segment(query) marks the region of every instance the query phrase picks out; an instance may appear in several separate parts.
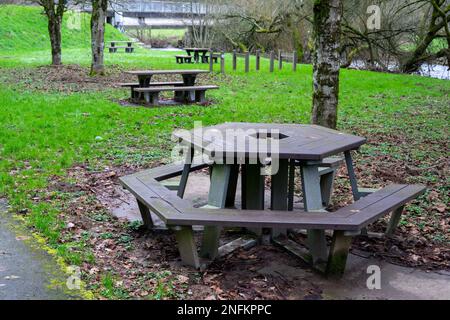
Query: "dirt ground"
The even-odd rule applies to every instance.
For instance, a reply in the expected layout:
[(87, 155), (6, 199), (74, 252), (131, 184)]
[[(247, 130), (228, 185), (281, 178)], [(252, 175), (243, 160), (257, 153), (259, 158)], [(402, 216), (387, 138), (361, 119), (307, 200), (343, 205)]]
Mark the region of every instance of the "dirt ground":
[[(85, 273), (87, 283), (101, 283), (100, 271), (109, 272), (117, 276), (121, 288), (134, 298), (146, 298), (159, 287), (163, 298), (207, 299), (323, 299), (322, 290), (310, 277), (304, 275), (313, 273), (304, 263), (281, 249), (273, 246), (257, 246), (247, 250), (239, 250), (218, 260), (201, 273), (181, 266), (174, 236), (167, 230), (147, 231), (133, 222), (140, 220), (138, 210), (132, 195), (122, 189), (118, 184), (118, 177), (137, 171), (135, 167), (124, 167), (110, 168), (100, 172), (90, 172), (86, 166), (80, 165), (69, 170), (69, 180), (77, 182), (69, 184), (59, 179), (52, 180), (52, 190), (80, 194), (64, 210), (63, 218), (67, 225), (66, 234), (68, 241), (80, 240), (86, 233), (90, 235), (86, 244), (95, 256), (95, 264), (84, 263), (82, 267)], [(410, 228), (401, 227), (392, 239), (374, 239), (366, 237), (356, 237), (351, 248), (355, 255), (363, 253), (365, 258), (372, 257), (403, 266), (417, 267), (426, 270), (450, 270), (450, 254), (448, 246), (427, 241), (419, 234), (410, 234)], [(279, 265), (299, 269), (298, 277), (285, 278), (282, 272), (266, 274), (262, 271), (274, 261)], [(236, 230), (222, 233), (222, 241), (238, 237)], [(370, 227), (370, 231), (381, 231), (386, 222), (382, 221)], [(299, 235), (296, 240), (304, 243), (304, 237)], [(198, 203), (205, 199), (190, 198)], [(196, 182), (202, 185), (207, 189), (207, 184)], [(207, 178), (205, 172), (200, 175)], [(340, 192), (338, 187), (337, 198)]]

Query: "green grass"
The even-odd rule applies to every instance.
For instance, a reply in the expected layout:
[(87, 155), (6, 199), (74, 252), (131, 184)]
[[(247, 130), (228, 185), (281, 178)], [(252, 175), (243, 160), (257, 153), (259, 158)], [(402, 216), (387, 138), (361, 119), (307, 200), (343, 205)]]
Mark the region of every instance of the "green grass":
[[(64, 225), (60, 215), (65, 206), (64, 196), (54, 191), (44, 200), (50, 177), (65, 176), (68, 168), (77, 163), (85, 163), (93, 170), (108, 166), (129, 163), (144, 165), (169, 157), (173, 145), (168, 142), (174, 129), (181, 128), (192, 129), (194, 121), (200, 121), (207, 126), (227, 121), (252, 122), (310, 123), (312, 84), (312, 69), (310, 65), (301, 65), (296, 73), (292, 72), (288, 63), (283, 71), (268, 73), (268, 61), (262, 60), (262, 71), (245, 74), (242, 61), (237, 72), (232, 72), (227, 55), (226, 77), (216, 73), (210, 81), (219, 85), (221, 89), (207, 94), (215, 101), (211, 107), (193, 106), (158, 108), (125, 108), (116, 103), (115, 99), (128, 97), (128, 90), (107, 90), (98, 92), (63, 94), (56, 92), (40, 92), (4, 84), (0, 88), (0, 196), (6, 196), (14, 212), (26, 212), (26, 223), (46, 238), (49, 244), (70, 264), (93, 263), (94, 257), (87, 247), (88, 234), (78, 241), (62, 241), (61, 235)], [(364, 146), (361, 153), (371, 156), (396, 153), (400, 159), (411, 161), (446, 158), (448, 154), (434, 146), (435, 141), (448, 141), (448, 125), (450, 82), (422, 77), (349, 70), (342, 70), (339, 115), (339, 128), (349, 132), (362, 131), (366, 134), (402, 134), (410, 138), (422, 148), (411, 148), (407, 145), (396, 145), (388, 142)], [(6, 74), (12, 69), (33, 68), (50, 62), (44, 21), (37, 8), (7, 7), (0, 7), (0, 66)], [(151, 68), (155, 69), (180, 68), (174, 62), (173, 53), (138, 49), (135, 54), (106, 54), (106, 66), (118, 65), (126, 69)], [(64, 42), (63, 63), (88, 66), (90, 61), (88, 40), (82, 40), (85, 33), (72, 34)], [(103, 276), (102, 289), (105, 297), (127, 297), (126, 292), (115, 286), (113, 277), (108, 274)], [(173, 296), (171, 284), (161, 283), (155, 297)], [(418, 180), (424, 183), (434, 182), (435, 176), (424, 173)], [(8, 31), (4, 23), (9, 27), (13, 16), (24, 19), (20, 23), (13, 19), (15, 26)], [(119, 239), (122, 243), (130, 243), (131, 239), (125, 232)], [(106, 213), (91, 217), (95, 219), (109, 219)], [(437, 235), (435, 239), (446, 240), (445, 236)], [(199, 68), (196, 64), (182, 67)], [(105, 234), (106, 239), (117, 235)], [(11, 52), (13, 48), (19, 50), (18, 54)], [(31, 15), (19, 16), (30, 11)], [(421, 206), (417, 211), (425, 212)]]
[[(49, 50), (50, 46), (47, 28), (47, 19), (40, 6), (32, 7), (10, 5), (6, 6), (0, 6), (0, 52), (28, 52), (34, 50)], [(65, 13), (62, 25), (62, 49), (75, 48), (88, 48), (90, 45), (90, 16), (87, 14), (80, 14), (70, 11)], [(127, 38), (111, 26), (107, 24), (106, 32), (105, 36), (107, 40), (120, 40)]]
[(187, 30), (185, 29), (153, 29), (152, 28), (151, 33), (152, 38), (164, 39), (171, 38), (175, 38), (182, 39), (185, 34)]

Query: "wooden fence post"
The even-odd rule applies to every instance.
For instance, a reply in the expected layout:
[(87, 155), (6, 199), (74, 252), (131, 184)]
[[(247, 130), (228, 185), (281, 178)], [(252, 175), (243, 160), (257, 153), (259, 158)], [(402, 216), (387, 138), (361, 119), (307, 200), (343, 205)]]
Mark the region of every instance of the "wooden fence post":
[(256, 71), (259, 71), (260, 69), (260, 56), (261, 52), (262, 51), (258, 50), (256, 52)]
[(282, 70), (283, 66), (283, 59), (282, 52), (280, 49), (278, 53), (279, 65), (279, 70)]
[(250, 69), (250, 52), (246, 52), (245, 57), (245, 72), (248, 73)]
[(225, 52), (221, 52), (221, 58), (220, 56), (221, 64), (221, 73), (224, 74), (225, 74)]
[(271, 51), (270, 54), (270, 72), (274, 72), (274, 51)]
[(298, 54), (297, 51), (294, 51), (293, 54), (293, 70), (294, 72), (297, 71)]
[(213, 51), (211, 48), (209, 51), (209, 70), (212, 74), (213, 70)]
[(233, 57), (232, 61), (233, 67), (233, 71), (236, 71), (237, 67), (237, 54), (236, 50), (233, 50)]

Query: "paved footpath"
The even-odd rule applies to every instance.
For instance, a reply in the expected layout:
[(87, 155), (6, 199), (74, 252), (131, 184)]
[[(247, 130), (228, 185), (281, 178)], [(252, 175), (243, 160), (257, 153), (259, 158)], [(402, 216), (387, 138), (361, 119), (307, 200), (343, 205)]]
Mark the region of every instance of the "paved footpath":
[(7, 212), (6, 202), (0, 198), (0, 300), (31, 300), (40, 299), (55, 300), (77, 298), (64, 288), (67, 277), (61, 270), (53, 258), (45, 251), (32, 244), (33, 239), (26, 235), (26, 232), (21, 232), (20, 225), (12, 219)]

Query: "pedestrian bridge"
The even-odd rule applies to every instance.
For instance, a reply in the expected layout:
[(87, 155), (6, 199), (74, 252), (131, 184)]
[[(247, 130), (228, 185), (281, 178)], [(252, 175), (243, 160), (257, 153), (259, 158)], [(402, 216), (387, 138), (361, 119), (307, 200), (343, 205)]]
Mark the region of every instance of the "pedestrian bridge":
[(176, 1), (160, 1), (143, 0), (139, 1), (126, 1), (111, 5), (108, 14), (108, 22), (119, 28), (156, 28), (184, 28), (189, 25), (195, 24), (200, 18), (213, 10), (212, 6), (201, 3)]

